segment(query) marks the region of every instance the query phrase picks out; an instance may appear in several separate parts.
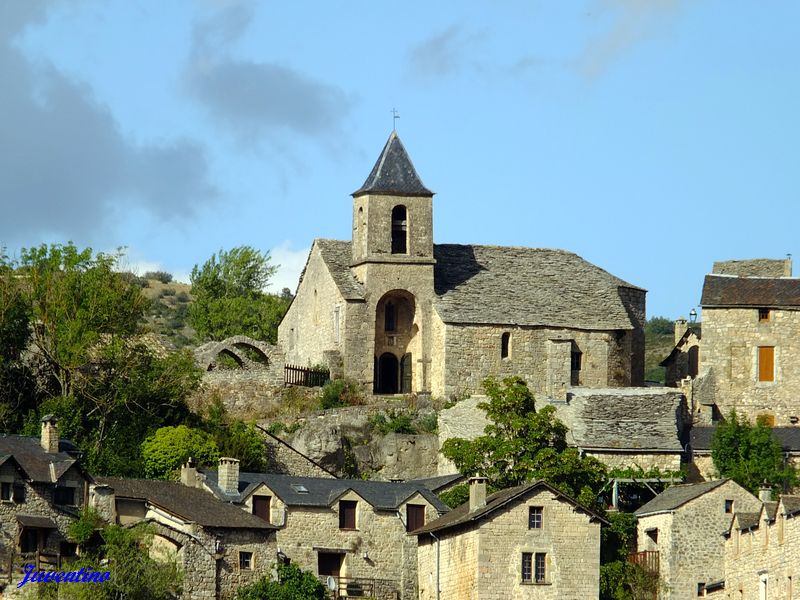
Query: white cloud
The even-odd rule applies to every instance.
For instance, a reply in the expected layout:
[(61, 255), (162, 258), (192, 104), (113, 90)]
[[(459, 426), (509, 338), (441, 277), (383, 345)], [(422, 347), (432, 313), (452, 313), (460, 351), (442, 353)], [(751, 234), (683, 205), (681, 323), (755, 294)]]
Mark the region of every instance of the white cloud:
[(289, 288), (294, 295), (298, 284), (300, 275), (305, 265), (310, 248), (296, 250), (292, 250), (290, 242), (285, 241), (280, 244), (271, 250), (272, 263), (280, 266), (278, 270), (271, 280), (267, 290), (272, 293), (279, 293), (284, 288)]

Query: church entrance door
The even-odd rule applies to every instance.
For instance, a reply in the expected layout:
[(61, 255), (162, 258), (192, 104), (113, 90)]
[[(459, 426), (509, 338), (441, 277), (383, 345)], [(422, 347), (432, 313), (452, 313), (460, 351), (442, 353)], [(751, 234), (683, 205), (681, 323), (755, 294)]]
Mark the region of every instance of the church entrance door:
[(376, 389), (377, 393), (386, 394), (396, 394), (399, 390), (399, 365), (397, 357), (390, 353), (385, 353), (380, 356), (378, 363)]

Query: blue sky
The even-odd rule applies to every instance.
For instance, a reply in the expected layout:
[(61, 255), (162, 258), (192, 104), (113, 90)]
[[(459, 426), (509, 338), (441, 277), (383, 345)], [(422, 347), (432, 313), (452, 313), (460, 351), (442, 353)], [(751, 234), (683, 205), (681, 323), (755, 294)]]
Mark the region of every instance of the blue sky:
[(67, 240), (102, 251), (127, 245), (129, 266), (139, 270), (165, 269), (183, 279), (215, 250), (246, 244), (268, 251), (282, 267), (271, 288), (293, 287), (314, 237), (349, 239), (351, 231), (351, 194), (366, 178), (392, 127), (392, 107), (399, 110), (398, 130), (424, 183), (434, 192), (435, 241), (564, 248), (648, 290), (648, 314), (675, 317), (699, 303), (702, 279), (714, 260), (798, 255), (800, 100), (800, 3), (790, 1), (668, 0), (503, 1), (462, 3), (402, 2), (256, 2), (212, 0), (133, 1), (129, 0), (10, 0), (0, 3), (0, 240), (12, 255), (19, 247)]

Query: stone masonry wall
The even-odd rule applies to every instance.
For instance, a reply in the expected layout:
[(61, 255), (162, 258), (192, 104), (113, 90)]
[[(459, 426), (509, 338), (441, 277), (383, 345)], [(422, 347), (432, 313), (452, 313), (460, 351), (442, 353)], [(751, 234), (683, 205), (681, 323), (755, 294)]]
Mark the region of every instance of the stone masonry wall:
[[(703, 313), (703, 370), (710, 369), (714, 372), (714, 397), (721, 414), (725, 416), (733, 409), (752, 420), (762, 414), (774, 415), (776, 427), (791, 425), (790, 417), (800, 417), (800, 404), (797, 399), (800, 395), (800, 311), (772, 309), (769, 320), (760, 322), (757, 308), (738, 308), (734, 309), (704, 308)], [(774, 346), (774, 382), (758, 382), (758, 346)]]
[(644, 453), (640, 454), (632, 452), (628, 453), (618, 452), (607, 452), (587, 451), (586, 456), (594, 457), (603, 463), (610, 469), (623, 469), (635, 467), (639, 467), (646, 471), (655, 468), (665, 471), (679, 471), (681, 467), (681, 452), (676, 452), (670, 453), (666, 452), (662, 453)]
[[(419, 600), (460, 600), (465, 599), (478, 600), (477, 589), (478, 565), (478, 534), (476, 530), (462, 532), (458, 535), (434, 534), (441, 539), (439, 543), (430, 535), (419, 535), (418, 557), (419, 573)], [(437, 596), (437, 575), (440, 592)]]

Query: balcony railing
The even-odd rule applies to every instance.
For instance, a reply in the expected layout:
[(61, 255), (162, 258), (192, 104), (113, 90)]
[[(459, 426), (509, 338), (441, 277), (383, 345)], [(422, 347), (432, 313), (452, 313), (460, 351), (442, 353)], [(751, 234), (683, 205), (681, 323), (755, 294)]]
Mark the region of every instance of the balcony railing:
[(642, 551), (629, 554), (629, 562), (630, 562), (639, 566), (646, 571), (655, 575), (659, 575), (660, 567), (659, 551)]

